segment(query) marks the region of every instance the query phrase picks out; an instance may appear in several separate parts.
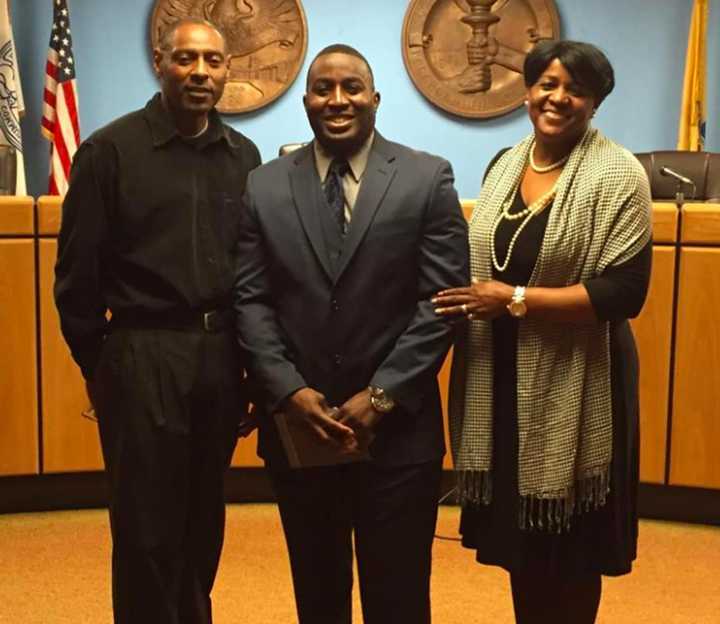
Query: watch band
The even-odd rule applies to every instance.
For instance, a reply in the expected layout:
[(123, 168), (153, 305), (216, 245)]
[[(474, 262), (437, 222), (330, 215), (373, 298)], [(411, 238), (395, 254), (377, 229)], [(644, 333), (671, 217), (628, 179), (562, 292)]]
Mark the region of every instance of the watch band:
[(508, 312), (515, 318), (524, 318), (527, 312), (527, 306), (525, 302), (525, 297), (526, 287), (522, 286), (516, 286), (510, 302), (507, 306)]
[(368, 389), (370, 393), (370, 399), (372, 407), (377, 411), (381, 413), (389, 413), (395, 406), (395, 401), (386, 394), (385, 390), (377, 386), (370, 385)]

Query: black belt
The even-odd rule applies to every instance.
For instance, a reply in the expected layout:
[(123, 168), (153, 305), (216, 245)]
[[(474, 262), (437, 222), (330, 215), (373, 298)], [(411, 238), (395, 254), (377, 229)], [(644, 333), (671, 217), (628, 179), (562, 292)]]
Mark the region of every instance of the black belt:
[(167, 329), (191, 331), (218, 332), (232, 328), (234, 324), (235, 317), (233, 309), (217, 309), (200, 312), (196, 311), (179, 314), (146, 315), (121, 313), (115, 314), (110, 319), (110, 328), (149, 329)]

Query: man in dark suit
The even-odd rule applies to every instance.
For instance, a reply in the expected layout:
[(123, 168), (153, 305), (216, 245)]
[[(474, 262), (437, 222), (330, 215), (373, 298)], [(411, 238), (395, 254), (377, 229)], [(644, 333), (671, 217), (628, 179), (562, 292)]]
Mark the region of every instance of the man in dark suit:
[(104, 459), (110, 483), (110, 513), (113, 542), (113, 603), (115, 624), (211, 624), (211, 592), (222, 548), (225, 516), (223, 482), (247, 406), (240, 350), (233, 336), (234, 318), (231, 302), (238, 215), (248, 171), (260, 163), (259, 151), (251, 141), (223, 123), (214, 107), (223, 92), (230, 61), (222, 34), (210, 23), (188, 17), (167, 28), (154, 51), (154, 67), (162, 88), (143, 109), (125, 115), (91, 135), (80, 147), (74, 159), (69, 190), (65, 197), (56, 268), (55, 296), (64, 336), (85, 378), (97, 414)]
[[(371, 69), (362, 55), (346, 45), (333, 45), (318, 53), (309, 69), (304, 105), (316, 139), (310, 144), (249, 174), (240, 238), (235, 301), (241, 345), (248, 354), (248, 368), (257, 393), (260, 428), (260, 448), (274, 483), (290, 557), (300, 624), (344, 624), (350, 622), (354, 532), (365, 624), (424, 624), (430, 621), (429, 576), (444, 446), (441, 407), (436, 376), (450, 344), (452, 328), (435, 315), (430, 298), (439, 290), (469, 281), (466, 224), (459, 206), (450, 165), (444, 160), (385, 140), (374, 128), (379, 100)], [(337, 452), (337, 465), (289, 469), (273, 416), (281, 411), (289, 422), (305, 424), (318, 441)], [(369, 451), (369, 460), (339, 463), (357, 451)]]

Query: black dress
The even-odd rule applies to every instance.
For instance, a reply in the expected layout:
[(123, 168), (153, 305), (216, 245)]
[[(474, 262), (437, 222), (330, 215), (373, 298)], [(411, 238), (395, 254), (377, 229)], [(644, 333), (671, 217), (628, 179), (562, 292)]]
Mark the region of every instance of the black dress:
[[(637, 533), (637, 488), (639, 476), (638, 383), (638, 361), (636, 348), (627, 318), (636, 313), (645, 298), (651, 265), (652, 242), (634, 257), (622, 265), (606, 270), (603, 275), (585, 282), (596, 315), (602, 320), (610, 321), (610, 331), (613, 445), (609, 495), (605, 505), (597, 510), (573, 516), (571, 531), (558, 534), (519, 529), (518, 444), (516, 381), (516, 352), (519, 321), (505, 314), (492, 322), (494, 367), (493, 462), (492, 471), (493, 495), (491, 504), (463, 508), (460, 529), (463, 545), (477, 550), (477, 560), (482, 563), (501, 566), (509, 571), (530, 569), (542, 574), (571, 575), (594, 573), (617, 575), (628, 573), (636, 555)], [(501, 273), (493, 269), (493, 278), (512, 285), (528, 283), (538, 255), (552, 206), (528, 222), (516, 241), (509, 266)], [(511, 221), (503, 220), (496, 233), (496, 254), (500, 265), (505, 261), (510, 240), (522, 219)], [(518, 190), (511, 212), (523, 211), (525, 204)]]

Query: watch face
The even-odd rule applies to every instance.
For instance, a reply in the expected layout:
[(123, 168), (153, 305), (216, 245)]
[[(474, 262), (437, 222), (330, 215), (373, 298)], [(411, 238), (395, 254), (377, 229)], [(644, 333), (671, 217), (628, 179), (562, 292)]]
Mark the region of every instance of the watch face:
[(525, 316), (527, 310), (526, 306), (524, 302), (513, 301), (509, 304), (508, 308), (511, 315), (516, 318), (521, 318)]
[(394, 406), (394, 401), (388, 397), (383, 393), (371, 396), (371, 402), (374, 408), (378, 411), (384, 413), (388, 412), (392, 410)]
[(390, 412), (395, 407), (395, 403), (393, 399), (387, 395), (383, 389), (375, 386), (369, 386), (371, 403), (374, 409), (382, 413)]

